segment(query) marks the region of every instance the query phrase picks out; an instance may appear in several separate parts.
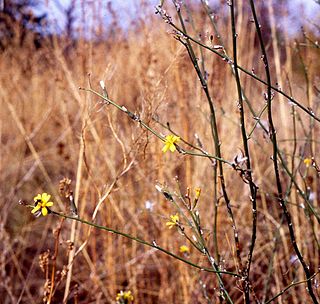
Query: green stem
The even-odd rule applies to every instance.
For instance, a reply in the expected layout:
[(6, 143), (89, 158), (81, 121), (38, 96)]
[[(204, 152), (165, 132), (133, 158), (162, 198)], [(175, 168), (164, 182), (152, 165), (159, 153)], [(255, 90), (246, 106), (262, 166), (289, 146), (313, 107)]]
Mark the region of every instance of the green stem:
[[(112, 105), (122, 112), (126, 114), (133, 120), (138, 122), (142, 126), (153, 134), (158, 138), (164, 142), (165, 142), (165, 138), (160, 134), (143, 121), (138, 115), (130, 111), (125, 107), (120, 105), (113, 101), (109, 98), (91, 89), (81, 88), (81, 90), (87, 91), (92, 93), (105, 100), (106, 104), (110, 104)], [(176, 144), (177, 150), (178, 152), (184, 155), (188, 155), (208, 158), (210, 159), (214, 159), (220, 162), (227, 164), (232, 167), (234, 167), (233, 166), (232, 162), (226, 160), (220, 157), (212, 155), (208, 153), (207, 152), (197, 148), (184, 140), (182, 141), (186, 143), (190, 146), (200, 151), (202, 153), (198, 153), (191, 151), (186, 150), (177, 145)]]
[(239, 277), (239, 275), (235, 273), (227, 271), (217, 271), (213, 269), (204, 267), (196, 264), (173, 253), (161, 247), (154, 243), (150, 243), (139, 238), (123, 232), (104, 226), (93, 223), (80, 218), (66, 215), (62, 213), (56, 212), (51, 210), (51, 214), (52, 214), (56, 216), (68, 219), (79, 222), (86, 225), (102, 230), (127, 238), (146, 246), (154, 248), (166, 254), (195, 268), (199, 269), (203, 271), (214, 273), (230, 275), (232, 276)]
[[(207, 99), (210, 111), (210, 123), (212, 136), (214, 143), (215, 153), (217, 158), (221, 158), (221, 154), (219, 134), (217, 125), (216, 118), (215, 108), (209, 90), (206, 79), (202, 73), (198, 63), (198, 59), (194, 52), (193, 48), (189, 40), (184, 41), (178, 37), (176, 38), (185, 46), (188, 53), (190, 59), (197, 74), (203, 90)], [(224, 177), (223, 164), (221, 161), (218, 161), (218, 165), (220, 182), (221, 189), (225, 202), (230, 220), (231, 220), (236, 250), (236, 255), (239, 269), (242, 271), (242, 267), (240, 249), (239, 234), (237, 229), (236, 224), (226, 186)], [(187, 35), (186, 28), (184, 24), (184, 20), (181, 14), (180, 8), (176, 4), (176, 9), (181, 25), (183, 29), (182, 33)]]

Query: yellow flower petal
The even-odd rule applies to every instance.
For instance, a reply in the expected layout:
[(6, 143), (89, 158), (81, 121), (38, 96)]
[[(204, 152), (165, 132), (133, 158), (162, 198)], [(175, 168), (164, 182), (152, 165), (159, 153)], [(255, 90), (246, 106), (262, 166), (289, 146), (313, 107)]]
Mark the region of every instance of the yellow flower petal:
[(165, 141), (164, 139), (165, 145), (162, 150), (163, 152), (167, 152), (170, 148), (171, 153), (172, 152), (176, 151), (176, 147), (175, 144), (179, 142), (180, 138), (180, 137), (172, 135), (168, 135), (167, 137), (166, 135)]
[(44, 193), (36, 195), (34, 198), (35, 203), (36, 201), (36, 205), (31, 212), (36, 214), (38, 217), (41, 213), (44, 216), (49, 215), (47, 214), (51, 211), (46, 207), (50, 207), (53, 206), (53, 202), (49, 201), (51, 197), (51, 195), (47, 193), (44, 192)]
[(167, 222), (166, 225), (166, 227), (167, 225), (170, 230), (174, 225), (175, 227), (175, 224), (171, 222)]
[(42, 196), (42, 202), (45, 203), (47, 203), (50, 199), (51, 197), (52, 196), (46, 193), (43, 193)]
[(305, 158), (304, 161), (303, 161), (307, 168), (311, 166), (312, 164), (312, 159), (310, 158)]
[(171, 152), (175, 152), (176, 151), (176, 147), (173, 143), (172, 146), (171, 144), (169, 148)]
[(34, 201), (36, 202), (37, 200), (41, 200), (42, 198), (41, 194), (38, 194), (38, 195), (34, 197)]
[(171, 145), (166, 144), (165, 145), (162, 150), (164, 153), (167, 152), (170, 146)]
[(41, 204), (38, 203), (32, 210), (31, 213), (33, 214), (39, 210), (40, 208), (41, 210)]
[(166, 225), (170, 229), (178, 224), (179, 220), (179, 215), (177, 214), (173, 215), (170, 216), (171, 221), (167, 222)]
[(196, 199), (199, 199), (201, 192), (201, 188), (196, 188), (195, 191), (195, 195)]
[(177, 223), (179, 220), (179, 215), (177, 214), (173, 215), (170, 216), (170, 217), (173, 223)]
[(121, 291), (117, 294), (116, 301), (121, 301), (116, 303), (122, 303), (124, 301), (126, 303), (131, 304), (134, 299), (133, 295), (132, 295), (131, 291)]
[(180, 245), (179, 251), (182, 253), (186, 253), (190, 252), (189, 246), (188, 248), (186, 245), (182, 245), (181, 247)]
[(42, 215), (45, 216), (48, 214), (48, 209), (45, 207), (43, 207), (41, 211), (42, 211)]

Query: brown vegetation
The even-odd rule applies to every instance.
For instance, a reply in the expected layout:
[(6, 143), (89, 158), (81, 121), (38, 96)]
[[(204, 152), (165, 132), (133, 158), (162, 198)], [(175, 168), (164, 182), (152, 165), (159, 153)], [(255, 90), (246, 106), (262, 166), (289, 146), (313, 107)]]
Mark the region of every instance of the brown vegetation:
[[(165, 224), (176, 209), (154, 186), (159, 182), (172, 192), (186, 194), (188, 186), (193, 196), (195, 187), (202, 187), (198, 208), (207, 245), (214, 255), (213, 225), (214, 211), (213, 164), (206, 158), (161, 151), (163, 142), (112, 106), (104, 105), (96, 95), (78, 89), (91, 87), (101, 93), (99, 81), (104, 80), (110, 99), (138, 114), (149, 125), (163, 135), (171, 133), (157, 122), (170, 123), (170, 128), (189, 142), (197, 146), (196, 133), (199, 137), (205, 150), (215, 155), (209, 120), (209, 108), (201, 86), (184, 46), (175, 39), (170, 27), (157, 15), (136, 23), (133, 30), (123, 31), (106, 41), (81, 37), (71, 42), (61, 37), (50, 37), (47, 44), (36, 50), (32, 41), (26, 41), (22, 46), (6, 47), (0, 55), (0, 87), (1, 189), (0, 246), (1, 250), (0, 297), (4, 303), (38, 303), (43, 302), (60, 303), (67, 297), (69, 303), (113, 303), (119, 290), (131, 290), (137, 303), (218, 303), (221, 299), (215, 274), (199, 270), (155, 250), (119, 236), (78, 223), (52, 216), (34, 219), (29, 210), (18, 205), (19, 199), (31, 203), (36, 193), (49, 192), (55, 203), (53, 210), (64, 212), (69, 201), (59, 194), (59, 181), (65, 177), (72, 179), (71, 186), (81, 219), (91, 220), (96, 206), (101, 203), (93, 222), (133, 235), (183, 256), (178, 249), (188, 241), (175, 229), (168, 229)], [(257, 238), (251, 268), (252, 300), (255, 296), (262, 301), (270, 299), (291, 283), (305, 280), (305, 274), (292, 247), (287, 225), (278, 202), (272, 159), (272, 143), (245, 105), (247, 134), (251, 134), (249, 142), (254, 183), (259, 187), (257, 198), (258, 218)], [(319, 51), (300, 32), (290, 37), (284, 28), (281, 32), (269, 21), (270, 37), (266, 37), (273, 84), (278, 83), (284, 91), (319, 116)], [(273, 112), (279, 148), (290, 171), (294, 165), (295, 180), (304, 191), (312, 193), (311, 202), (318, 214), (318, 171), (312, 166), (306, 168), (303, 159), (314, 157), (314, 166), (318, 163), (318, 141), (319, 123), (276, 92), (273, 101)], [(209, 51), (203, 49), (208, 79), (208, 84), (215, 106), (223, 159), (232, 162), (243, 150), (239, 125), (236, 83), (228, 63)], [(319, 225), (281, 166), (280, 173), (295, 231), (297, 243), (313, 275), (319, 268)], [(243, 178), (230, 166), (224, 164), (226, 184), (239, 234), (241, 255), (245, 262), (251, 238), (252, 215), (249, 189)], [(247, 8), (238, 7), (237, 23), (239, 64), (264, 79), (264, 68), (254, 26)], [(224, 199), (219, 199), (217, 236), (220, 257), (219, 268), (237, 273), (234, 238)], [(242, 73), (241, 80), (246, 95), (256, 113), (260, 113), (265, 105), (266, 86)], [(195, 26), (201, 30), (205, 45), (221, 45), (210, 26), (208, 17), (194, 7)], [(304, 283), (292, 287), (273, 303), (311, 303)], [(232, 39), (229, 14), (221, 15), (217, 22), (228, 53), (232, 56)], [(241, 282), (232, 276), (223, 276), (226, 289), (235, 303), (243, 303)], [(188, 259), (209, 268), (208, 259), (192, 247)], [(318, 276), (311, 282), (319, 299)], [(273, 12), (269, 10), (261, 21), (263, 28)], [(268, 127), (267, 116), (265, 111), (260, 120)]]

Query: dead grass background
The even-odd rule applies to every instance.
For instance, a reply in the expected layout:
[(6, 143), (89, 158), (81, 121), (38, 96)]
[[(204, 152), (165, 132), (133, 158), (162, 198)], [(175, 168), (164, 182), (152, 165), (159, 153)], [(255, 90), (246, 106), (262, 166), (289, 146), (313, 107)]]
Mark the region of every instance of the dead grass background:
[[(195, 142), (194, 133), (198, 133), (207, 151), (214, 153), (208, 120), (208, 108), (200, 85), (183, 47), (173, 39), (163, 21), (151, 14), (126, 33), (121, 32), (108, 41), (94, 41), (81, 38), (71, 47), (66, 48), (69, 42), (63, 39), (55, 39), (37, 51), (29, 43), (21, 47), (10, 47), (0, 54), (0, 126), (1, 148), (0, 152), (1, 216), (0, 244), (1, 250), (0, 297), (4, 303), (41, 303), (45, 278), (38, 264), (39, 255), (48, 249), (53, 253), (54, 243), (53, 233), (60, 222), (56, 218), (48, 217), (35, 220), (27, 210), (17, 205), (20, 198), (31, 202), (35, 194), (45, 191), (53, 194), (56, 211), (65, 203), (58, 193), (59, 180), (68, 176), (72, 181), (80, 216), (89, 219), (99, 200), (110, 190), (98, 212), (96, 222), (135, 235), (176, 252), (186, 241), (176, 231), (164, 228), (167, 217), (175, 211), (154, 186), (158, 181), (173, 189), (177, 189), (176, 176), (183, 194), (187, 187), (201, 187), (202, 191), (199, 209), (205, 229), (211, 230), (213, 225), (212, 170), (209, 160), (161, 152), (163, 143), (111, 107), (102, 107), (96, 97), (77, 89), (88, 86), (88, 72), (94, 89), (99, 90), (99, 81), (104, 79), (110, 98), (138, 113), (155, 128), (165, 134), (165, 130), (151, 119), (156, 115), (164, 124), (168, 121), (173, 129), (191, 142)], [(137, 303), (207, 303), (200, 282), (205, 283), (207, 292), (214, 301), (218, 301), (215, 276), (191, 268), (160, 253), (111, 234), (93, 230), (88, 238), (87, 226), (75, 225), (75, 250), (87, 240), (86, 245), (74, 260), (68, 303), (113, 303), (117, 292), (123, 289), (131, 289)], [(267, 270), (273, 255), (274, 235), (280, 221), (281, 210), (274, 196), (275, 188), (271, 159), (271, 144), (261, 129), (256, 128), (250, 141), (255, 182), (259, 187), (258, 216), (259, 222), (257, 243), (254, 256), (251, 278), (256, 295), (262, 297)], [(268, 45), (274, 81), (281, 78), (282, 89), (305, 105), (316, 109), (319, 100), (319, 64), (319, 51), (304, 47), (300, 53), (308, 68), (309, 84), (305, 82), (294, 39), (303, 39), (299, 34), (291, 38), (284, 29), (278, 45), (278, 58), (271, 38)], [(227, 64), (213, 54), (205, 53), (211, 91), (217, 111), (223, 157), (231, 161), (241, 150), (235, 83)], [(303, 280), (302, 267), (290, 260), (294, 255), (285, 224), (280, 229), (280, 242), (275, 252), (269, 299), (294, 280)], [(243, 257), (247, 252), (251, 230), (251, 214), (248, 189), (234, 171), (226, 167), (226, 180), (240, 234)], [(301, 200), (296, 192), (292, 190), (290, 206), (299, 245), (304, 256), (315, 272), (319, 266), (319, 249), (313, 240), (309, 220), (300, 207)], [(250, 17), (243, 9), (238, 21), (240, 64), (249, 69), (254, 68), (257, 75), (263, 75), (263, 69), (255, 39), (255, 29), (248, 21)], [(292, 140), (291, 105), (276, 94), (274, 101), (274, 112), (280, 146), (289, 156), (292, 150)], [(219, 222), (218, 233), (222, 263), (226, 269), (235, 271), (234, 252), (231, 227), (224, 206), (219, 207)], [(70, 246), (71, 222), (65, 221), (62, 226), (56, 267), (60, 272), (67, 263)], [(242, 74), (242, 82), (255, 110), (259, 111), (264, 105), (264, 87)], [(308, 303), (308, 298), (304, 285), (297, 285), (274, 303)], [(302, 124), (308, 129), (308, 116), (297, 109), (303, 122), (298, 124), (298, 150), (302, 153), (301, 158), (314, 156), (304, 149)], [(229, 20), (226, 16), (217, 21), (227, 45), (231, 49)], [(242, 303), (242, 296), (233, 278), (225, 284), (236, 303)], [(63, 278), (51, 303), (62, 303), (66, 283)], [(318, 178), (314, 171), (310, 171), (311, 186), (316, 198), (314, 204), (318, 207)], [(207, 261), (196, 252), (191, 250), (190, 259), (203, 265)], [(198, 24), (206, 35), (210, 25), (199, 16)], [(314, 128), (314, 151), (318, 152), (318, 123)], [(247, 114), (248, 131), (254, 126), (255, 120)], [(153, 202), (152, 210), (146, 210), (146, 201)], [(314, 221), (315, 234), (319, 237), (319, 225)], [(288, 180), (282, 171), (283, 183), (287, 186)], [(212, 235), (208, 233), (208, 241), (212, 249)], [(117, 179), (123, 169), (129, 170)], [(280, 63), (280, 71), (276, 70), (276, 62)]]

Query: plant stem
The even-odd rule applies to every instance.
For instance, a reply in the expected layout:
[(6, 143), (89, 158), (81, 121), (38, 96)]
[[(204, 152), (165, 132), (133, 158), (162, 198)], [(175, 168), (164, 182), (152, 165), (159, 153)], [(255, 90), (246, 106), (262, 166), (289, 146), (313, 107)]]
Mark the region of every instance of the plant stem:
[[(191, 44), (189, 40), (184, 41), (178, 37), (176, 38), (185, 46), (188, 53), (189, 57), (198, 76), (203, 90), (207, 99), (210, 111), (210, 121), (211, 131), (214, 143), (215, 153), (217, 158), (222, 158), (221, 154), (219, 134), (217, 125), (216, 118), (215, 108), (209, 90), (206, 79), (202, 73), (198, 63), (198, 61)], [(236, 256), (239, 270), (242, 271), (242, 267), (240, 251), (240, 246), (238, 230), (237, 229), (230, 200), (228, 195), (224, 177), (223, 165), (222, 162), (218, 161), (218, 165), (220, 184), (221, 189), (222, 193), (227, 209), (229, 217), (231, 221), (236, 250)], [(182, 34), (187, 34), (186, 27), (185, 28), (183, 17), (182, 17), (179, 5), (174, 1), (179, 20), (183, 29)]]
[(193, 267), (207, 272), (223, 274), (229, 275), (237, 277), (241, 277), (236, 273), (235, 273), (227, 271), (217, 271), (213, 269), (209, 268), (203, 267), (194, 263), (175, 254), (161, 247), (154, 243), (150, 243), (137, 237), (131, 235), (111, 228), (93, 223), (77, 217), (69, 216), (65, 214), (54, 211), (51, 210), (51, 213), (56, 216), (68, 219), (79, 222), (86, 225), (102, 230), (130, 239), (143, 245), (151, 247), (156, 249), (166, 254)]
[(250, 303), (250, 282), (249, 278), (250, 270), (256, 238), (257, 226), (257, 205), (256, 201), (257, 187), (253, 182), (248, 140), (245, 125), (245, 116), (243, 104), (242, 89), (238, 70), (237, 49), (237, 36), (235, 22), (235, 11), (234, 0), (230, 0), (230, 9), (232, 28), (233, 53), (234, 67), (234, 73), (236, 81), (238, 96), (238, 100), (239, 116), (241, 132), (244, 150), (244, 154), (246, 158), (246, 175), (245, 177), (249, 185), (250, 191), (250, 199), (252, 206), (252, 224), (251, 241), (245, 269), (243, 271), (244, 286), (244, 290), (245, 302), (248, 304)]
[(276, 181), (279, 202), (285, 216), (287, 223), (290, 235), (291, 242), (294, 248), (296, 254), (304, 270), (307, 280), (308, 291), (313, 302), (314, 303), (318, 303), (312, 287), (311, 276), (310, 272), (309, 267), (306, 263), (300, 251), (296, 242), (295, 233), (292, 221), (291, 216), (283, 198), (283, 193), (278, 164), (277, 158), (278, 154), (278, 149), (276, 131), (274, 126), (272, 112), (272, 105), (271, 78), (267, 54), (265, 48), (260, 25), (257, 17), (255, 7), (254, 0), (250, 0), (250, 5), (253, 16), (254, 22), (258, 37), (262, 54), (262, 57), (264, 64), (267, 82), (267, 95), (269, 131), (269, 135), (272, 142), (273, 150), (273, 163)]

